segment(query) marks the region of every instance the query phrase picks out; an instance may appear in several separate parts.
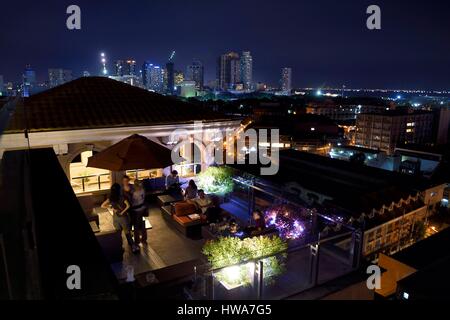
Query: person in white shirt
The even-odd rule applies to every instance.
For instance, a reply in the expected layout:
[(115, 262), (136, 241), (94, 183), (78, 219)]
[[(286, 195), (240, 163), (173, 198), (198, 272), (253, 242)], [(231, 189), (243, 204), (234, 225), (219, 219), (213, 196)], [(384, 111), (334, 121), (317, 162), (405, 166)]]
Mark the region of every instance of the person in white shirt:
[(132, 193), (131, 214), (131, 223), (134, 228), (134, 240), (136, 244), (142, 243), (145, 244), (147, 240), (147, 235), (145, 227), (144, 216), (146, 212), (147, 208), (145, 201), (145, 190), (142, 181), (136, 179), (134, 183), (134, 192)]
[(194, 201), (197, 206), (202, 212), (202, 214), (205, 214), (208, 208), (212, 206), (212, 202), (210, 198), (205, 194), (204, 190), (200, 190), (202, 189), (198, 190), (198, 197), (194, 199)]

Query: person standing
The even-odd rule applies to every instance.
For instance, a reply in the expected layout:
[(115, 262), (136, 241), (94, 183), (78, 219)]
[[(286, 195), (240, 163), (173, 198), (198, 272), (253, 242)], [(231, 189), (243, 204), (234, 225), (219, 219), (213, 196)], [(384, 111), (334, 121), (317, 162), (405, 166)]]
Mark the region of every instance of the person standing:
[(123, 195), (127, 201), (131, 204), (132, 202), (133, 194), (134, 190), (134, 186), (130, 183), (130, 179), (129, 176), (125, 175), (124, 175), (122, 179), (122, 189)]
[(145, 226), (144, 218), (145, 212), (147, 208), (145, 201), (145, 190), (142, 181), (138, 180), (135, 180), (134, 185), (134, 191), (132, 195), (131, 220), (131, 224), (134, 229), (134, 240), (137, 244), (141, 242), (145, 244), (147, 240), (147, 234)]
[(119, 184), (116, 183), (112, 185), (108, 199), (103, 202), (101, 206), (103, 208), (111, 208), (113, 212), (113, 225), (116, 230), (124, 233), (128, 243), (131, 248), (133, 253), (139, 252), (139, 247), (135, 244), (131, 235), (130, 219), (129, 216), (130, 202), (123, 196), (121, 188)]

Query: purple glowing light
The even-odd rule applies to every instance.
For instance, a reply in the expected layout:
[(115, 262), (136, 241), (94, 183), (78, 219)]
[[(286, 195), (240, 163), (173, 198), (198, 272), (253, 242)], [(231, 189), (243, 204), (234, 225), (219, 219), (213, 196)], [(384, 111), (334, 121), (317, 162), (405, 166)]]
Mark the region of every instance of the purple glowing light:
[(266, 212), (266, 221), (269, 226), (273, 226), (278, 230), (281, 237), (285, 239), (293, 240), (298, 239), (303, 236), (305, 232), (305, 228), (301, 221), (295, 218), (295, 215), (289, 210), (285, 207), (278, 207), (270, 209)]

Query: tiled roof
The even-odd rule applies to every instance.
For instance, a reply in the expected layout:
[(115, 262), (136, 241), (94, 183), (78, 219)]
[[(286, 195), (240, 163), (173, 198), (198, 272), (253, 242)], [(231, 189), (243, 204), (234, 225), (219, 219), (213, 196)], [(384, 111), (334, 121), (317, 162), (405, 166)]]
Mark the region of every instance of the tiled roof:
[(214, 120), (230, 120), (227, 117), (196, 105), (189, 104), (173, 98), (154, 93), (117, 81), (103, 77), (83, 77), (25, 99), (23, 104), (18, 106), (6, 129), (6, 133), (20, 132), (24, 130), (27, 122), (29, 131), (49, 131), (79, 129), (134, 126), (164, 124), (184, 123), (199, 120), (209, 121)]

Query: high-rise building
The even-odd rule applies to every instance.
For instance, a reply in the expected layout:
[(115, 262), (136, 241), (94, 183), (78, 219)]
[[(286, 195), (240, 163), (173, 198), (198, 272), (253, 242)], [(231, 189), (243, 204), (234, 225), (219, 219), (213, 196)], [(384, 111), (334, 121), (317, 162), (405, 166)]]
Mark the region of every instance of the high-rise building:
[(166, 71), (165, 73), (167, 81), (167, 89), (166, 91), (167, 93), (172, 95), (174, 92), (175, 88), (175, 84), (174, 63), (171, 61), (170, 61), (166, 63)]
[(102, 53), (100, 53), (101, 71), (100, 75), (105, 77), (108, 76), (107, 64), (106, 55), (103, 51)]
[(204, 68), (202, 63), (198, 60), (194, 60), (192, 64), (187, 67), (186, 76), (186, 80), (190, 80), (195, 82), (195, 86), (197, 90), (202, 90), (204, 85)]
[(124, 75), (125, 71), (125, 64), (124, 60), (116, 60), (115, 63), (115, 69), (114, 76), (118, 77), (122, 77)]
[(128, 76), (135, 76), (136, 74), (136, 61), (131, 59), (127, 60), (116, 60), (115, 63), (115, 74), (113, 74), (117, 77)]
[(184, 78), (184, 73), (181, 71), (175, 71), (174, 74), (174, 80), (175, 86), (179, 86), (185, 79)]
[(0, 96), (3, 96), (5, 94), (4, 81), (3, 75), (0, 75)]
[(150, 62), (146, 61), (142, 66), (142, 83), (144, 87), (144, 88), (148, 89), (150, 81), (150, 66), (152, 66), (152, 64)]
[(26, 65), (26, 67), (23, 74), (23, 83), (22, 81), (23, 87), (23, 95), (24, 97), (28, 97), (32, 94), (34, 89), (36, 85), (36, 74), (34, 70), (32, 69), (30, 65)]
[(281, 77), (281, 91), (282, 91), (286, 94), (290, 94), (292, 89), (292, 68), (284, 67), (286, 68), (282, 68)]
[(240, 64), (239, 53), (232, 52), (221, 55), (218, 60), (217, 71), (217, 77), (219, 89), (226, 90), (233, 89), (237, 83), (241, 82), (240, 71)]
[(144, 62), (142, 69), (142, 74), (143, 84), (146, 89), (156, 91), (154, 92), (163, 93), (164, 89), (164, 69), (159, 66), (153, 64), (149, 62)]
[(243, 51), (242, 54), (240, 62), (241, 62), (241, 79), (245, 90), (247, 91), (252, 90), (253, 86), (252, 80), (253, 70), (253, 60), (250, 51)]
[(50, 88), (51, 88), (64, 84), (64, 83), (72, 81), (72, 71), (59, 68), (55, 68), (53, 69), (49, 69), (48, 72), (49, 80), (49, 84)]
[(362, 113), (357, 116), (356, 125), (357, 129), (356, 134), (356, 145), (362, 147), (384, 151), (388, 154), (393, 154), (396, 146), (407, 144), (425, 144), (431, 142), (432, 138), (433, 116), (433, 112), (421, 111), (413, 111), (401, 109), (397, 110), (391, 110), (380, 113)]
[(124, 67), (125, 65), (124, 75), (129, 76), (136, 76), (136, 61), (131, 59), (128, 59), (125, 63)]
[(114, 65), (115, 69), (114, 72), (114, 76), (110, 76), (110, 78), (135, 86), (140, 86), (140, 76), (136, 72), (136, 61), (132, 59), (127, 60), (116, 60)]

